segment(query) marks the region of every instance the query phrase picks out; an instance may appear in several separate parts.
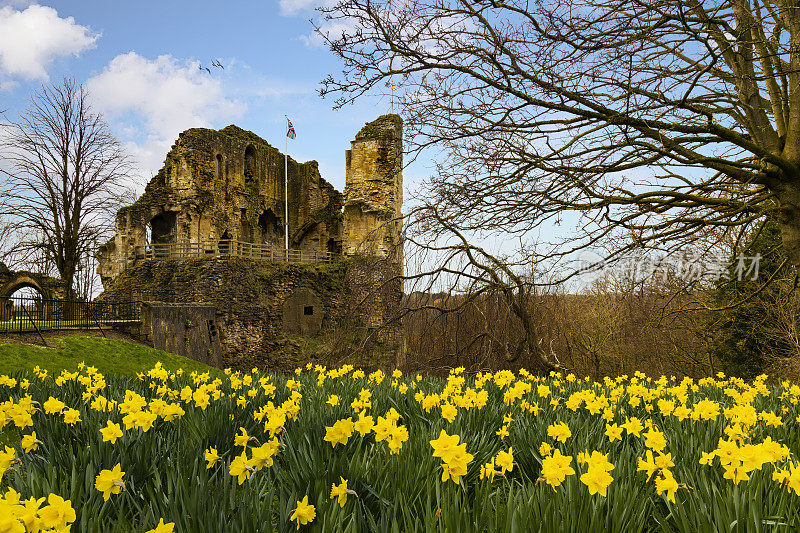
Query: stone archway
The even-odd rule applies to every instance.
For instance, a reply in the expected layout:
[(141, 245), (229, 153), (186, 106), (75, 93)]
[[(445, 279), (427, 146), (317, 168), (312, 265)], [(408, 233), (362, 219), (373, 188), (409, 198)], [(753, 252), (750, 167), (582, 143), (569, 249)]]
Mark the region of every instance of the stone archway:
[[(0, 280), (0, 320), (12, 320), (15, 314), (15, 306), (21, 305), (27, 308), (34, 305), (30, 312), (37, 314), (41, 312), (44, 300), (52, 299), (52, 294), (46, 284), (41, 283), (40, 277), (27, 272), (21, 273), (14, 273), (9, 271)], [(34, 289), (40, 297), (32, 301), (27, 299), (16, 300), (11, 298), (12, 295), (21, 289), (28, 287)]]
[(0, 298), (6, 298), (21, 288), (30, 287), (37, 291), (44, 299), (64, 299), (68, 292), (64, 283), (60, 280), (46, 275), (25, 271), (13, 271), (6, 269), (0, 269)]
[(0, 287), (0, 297), (8, 297), (20, 289), (28, 287), (32, 288), (38, 292), (43, 299), (52, 299), (52, 296), (47, 287), (42, 285), (33, 277), (26, 273), (18, 273)]

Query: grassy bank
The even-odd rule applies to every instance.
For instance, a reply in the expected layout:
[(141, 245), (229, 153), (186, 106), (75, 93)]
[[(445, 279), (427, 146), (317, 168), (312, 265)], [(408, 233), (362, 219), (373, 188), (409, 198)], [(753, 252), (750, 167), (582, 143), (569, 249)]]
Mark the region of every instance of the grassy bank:
[(94, 367), (103, 374), (114, 375), (133, 376), (145, 369), (152, 368), (159, 360), (166, 369), (174, 371), (181, 367), (188, 372), (195, 370), (202, 372), (221, 373), (220, 371), (204, 364), (183, 357), (122, 340), (107, 339), (100, 337), (70, 336), (54, 340), (57, 348), (51, 348), (27, 344), (3, 344), (0, 337), (0, 374), (6, 374), (22, 371), (30, 371), (37, 366), (57, 375), (64, 369), (75, 372), (81, 362)]

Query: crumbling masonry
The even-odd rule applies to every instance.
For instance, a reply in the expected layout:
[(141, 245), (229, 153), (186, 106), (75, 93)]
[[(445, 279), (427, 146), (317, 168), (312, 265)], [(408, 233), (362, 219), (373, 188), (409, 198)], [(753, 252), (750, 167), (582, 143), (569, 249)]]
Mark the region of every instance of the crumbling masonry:
[[(217, 131), (195, 128), (182, 133), (166, 157), (165, 164), (135, 203), (117, 212), (115, 237), (98, 250), (99, 269), (105, 290), (100, 299), (195, 304), (216, 307), (217, 319), (212, 330), (226, 365), (261, 360), (274, 365), (294, 336), (308, 337), (343, 329), (362, 332), (350, 341), (365, 347), (365, 337), (378, 344), (386, 354), (399, 348), (397, 327), (386, 327), (397, 313), (402, 293), (401, 207), (402, 203), (402, 122), (398, 115), (384, 115), (364, 126), (346, 152), (346, 184), (343, 194), (321, 177), (316, 161), (300, 163), (288, 158), (288, 214), (284, 208), (284, 155), (253, 133), (232, 125)], [(290, 250), (299, 261), (284, 261), (284, 224), (288, 216)]]

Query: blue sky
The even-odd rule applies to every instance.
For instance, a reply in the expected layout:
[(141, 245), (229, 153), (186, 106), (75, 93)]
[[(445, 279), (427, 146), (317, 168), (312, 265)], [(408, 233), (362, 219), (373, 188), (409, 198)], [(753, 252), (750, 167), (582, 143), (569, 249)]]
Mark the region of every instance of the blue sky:
[[(339, 111), (332, 110), (332, 99), (323, 100), (316, 94), (321, 78), (342, 69), (333, 55), (321, 44), (308, 19), (315, 17), (315, 0), (224, 1), (183, 0), (119, 2), (105, 0), (51, 1), (0, 0), (0, 106), (12, 120), (26, 105), (26, 100), (39, 85), (69, 75), (89, 86), (96, 109), (104, 113), (113, 130), (138, 163), (139, 179), (131, 184), (138, 192), (159, 167), (178, 133), (190, 127), (220, 128), (233, 123), (257, 133), (282, 151), (284, 143), (284, 113), (292, 119), (299, 136), (289, 143), (289, 154), (299, 161), (318, 160), (322, 175), (341, 191), (344, 185), (344, 151), (362, 124), (391, 109), (388, 99), (376, 95)], [(409, 186), (427, 170), (420, 164), (404, 173)], [(221, 61), (225, 70), (210, 66), (213, 59)], [(200, 65), (211, 68), (211, 73), (198, 69)]]
[[(209, 1), (205, 0), (116, 1), (102, 0), (52, 1), (0, 0), (0, 107), (12, 121), (27, 104), (27, 99), (41, 85), (68, 75), (87, 85), (97, 110), (103, 112), (119, 140), (124, 143), (138, 167), (137, 178), (129, 184), (138, 194), (162, 165), (166, 154), (180, 132), (192, 127), (221, 128), (233, 123), (257, 133), (281, 151), (284, 147), (286, 114), (293, 120), (298, 138), (289, 142), (289, 154), (298, 161), (318, 160), (322, 175), (341, 192), (345, 185), (344, 152), (363, 124), (391, 110), (388, 96), (366, 96), (356, 105), (333, 111), (331, 99), (323, 100), (316, 93), (324, 76), (341, 72), (341, 65), (314, 33), (309, 19), (316, 16), (315, 7), (326, 0)], [(425, 155), (403, 171), (407, 199), (430, 170), (431, 162)], [(517, 242), (506, 243), (506, 236), (495, 234), (477, 240), (491, 250), (513, 249)], [(539, 239), (562, 235), (571, 223), (567, 214), (564, 227), (545, 227)], [(212, 60), (219, 60), (225, 69), (213, 68)]]

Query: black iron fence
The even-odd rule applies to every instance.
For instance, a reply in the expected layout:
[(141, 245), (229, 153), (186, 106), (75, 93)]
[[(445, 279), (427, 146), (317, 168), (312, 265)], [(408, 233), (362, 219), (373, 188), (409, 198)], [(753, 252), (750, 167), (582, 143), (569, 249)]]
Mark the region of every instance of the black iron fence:
[(140, 321), (141, 302), (89, 302), (73, 300), (51, 300), (32, 297), (0, 297), (0, 333), (72, 329), (109, 329), (115, 326), (134, 323)]

